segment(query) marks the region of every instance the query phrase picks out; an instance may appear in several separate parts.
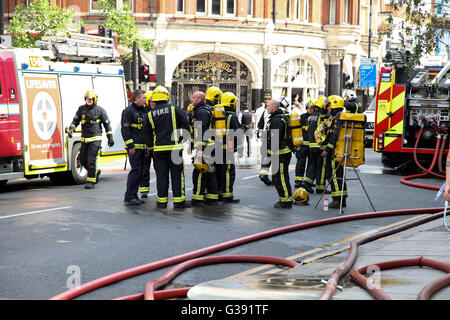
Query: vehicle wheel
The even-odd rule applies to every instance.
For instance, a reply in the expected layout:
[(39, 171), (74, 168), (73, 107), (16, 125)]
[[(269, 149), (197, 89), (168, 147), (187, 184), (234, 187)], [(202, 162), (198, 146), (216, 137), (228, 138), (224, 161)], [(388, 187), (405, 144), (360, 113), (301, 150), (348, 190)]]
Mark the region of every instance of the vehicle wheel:
[(77, 143), (73, 145), (73, 146), (71, 158), (71, 173), (73, 180), (74, 184), (84, 184), (86, 181), (87, 174), (87, 170), (81, 165), (80, 156), (81, 143)]
[(6, 184), (8, 180), (1, 180), (0, 183), (0, 188), (4, 187)]

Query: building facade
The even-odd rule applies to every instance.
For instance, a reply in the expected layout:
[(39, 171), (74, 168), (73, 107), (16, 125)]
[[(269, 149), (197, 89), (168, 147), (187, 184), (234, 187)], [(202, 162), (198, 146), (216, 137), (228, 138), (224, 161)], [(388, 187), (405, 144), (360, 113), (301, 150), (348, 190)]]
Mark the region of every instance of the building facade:
[[(254, 109), (267, 99), (287, 96), (292, 103), (294, 99), (302, 102), (320, 95), (342, 94), (343, 80), (342, 74), (346, 73), (357, 86), (359, 60), (368, 56), (369, 32), (372, 31), (371, 56), (377, 58), (379, 45), (377, 30), (377, 19), (383, 0), (372, 0), (372, 20), (370, 16), (370, 0), (175, 0), (116, 0), (116, 5), (121, 8), (126, 2), (136, 20), (136, 25), (141, 36), (153, 40), (153, 49), (151, 53), (141, 52), (142, 59), (150, 66), (151, 72), (157, 75), (157, 82), (149, 85), (161, 84), (171, 89), (171, 102), (186, 107), (192, 94), (195, 90), (204, 90), (213, 84), (225, 91), (232, 91), (239, 97), (241, 103), (247, 103)], [(75, 9), (87, 26), (101, 24), (102, 18), (96, 0), (51, 0), (56, 6)], [(5, 11), (10, 12), (19, 1), (5, 1)]]

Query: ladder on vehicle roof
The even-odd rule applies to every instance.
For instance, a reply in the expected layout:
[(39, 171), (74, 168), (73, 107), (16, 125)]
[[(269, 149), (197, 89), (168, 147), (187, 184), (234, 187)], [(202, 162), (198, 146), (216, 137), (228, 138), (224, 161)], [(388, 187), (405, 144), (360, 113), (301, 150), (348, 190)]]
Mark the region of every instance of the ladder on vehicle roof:
[(117, 51), (115, 48), (115, 40), (114, 38), (77, 33), (67, 32), (59, 33), (53, 36), (45, 36), (38, 45), (43, 49), (52, 50), (55, 60), (62, 61), (93, 62), (95, 63), (104, 62), (116, 62), (118, 55)]

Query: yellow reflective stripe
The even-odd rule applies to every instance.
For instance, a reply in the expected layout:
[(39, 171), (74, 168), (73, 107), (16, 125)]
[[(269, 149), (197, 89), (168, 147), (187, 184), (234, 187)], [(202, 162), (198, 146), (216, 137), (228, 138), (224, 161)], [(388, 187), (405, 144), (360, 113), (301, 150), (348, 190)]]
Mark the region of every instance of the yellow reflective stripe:
[(335, 172), (336, 170), (336, 162), (334, 161), (332, 161), (332, 171), (333, 173), (332, 182), (334, 186), (334, 190), (340, 191), (340, 190), (337, 179)]
[(150, 188), (148, 187), (140, 187), (140, 192), (149, 192)]
[(284, 164), (282, 163), (280, 163), (280, 178), (281, 180), (284, 193), (284, 196), (286, 197), (282, 197), (285, 199), (289, 197), (287, 188), (284, 173)]
[(111, 134), (112, 136), (113, 132), (111, 131), (106, 132), (107, 135)]
[(217, 199), (218, 201), (218, 194), (207, 194), (206, 197), (207, 199), (211, 199), (213, 200)]
[[(148, 115), (149, 121), (151, 125), (153, 130), (155, 129), (155, 126), (152, 115), (152, 114), (151, 110), (149, 113), (148, 111)], [(156, 143), (156, 136), (154, 132), (153, 134), (153, 145), (157, 144)]]
[(259, 172), (260, 175), (268, 175), (269, 173), (269, 171), (265, 169), (261, 169)]
[(226, 174), (226, 184), (225, 189), (226, 193), (230, 194), (230, 173), (231, 165), (229, 164), (227, 165)]
[(201, 201), (204, 200), (204, 195), (193, 194), (192, 197), (193, 200), (197, 200)]
[(128, 139), (130, 140), (125, 141), (126, 146), (127, 145), (132, 143), (135, 141), (132, 139)]
[(134, 124), (130, 124), (130, 127), (134, 128), (141, 129), (143, 128), (143, 124), (136, 124), (132, 123)]
[(158, 197), (157, 200), (157, 202), (163, 203), (167, 203), (168, 201), (168, 197)]
[[(197, 179), (197, 184), (196, 182), (197, 188), (197, 189), (195, 193), (194, 194), (197, 198), (197, 196), (200, 197), (201, 187), (201, 183), (202, 175), (204, 174), (200, 173), (199, 172)], [(201, 199), (197, 199), (195, 198), (193, 199), (199, 200), (203, 200), (203, 195), (201, 195)]]
[(275, 153), (270, 150), (268, 150), (268, 154), (273, 155), (281, 155), (286, 154), (292, 151), (289, 149), (291, 148), (287, 147), (283, 149), (282, 149), (277, 152), (275, 152)]
[(183, 196), (181, 197), (174, 197), (173, 199), (174, 203), (179, 203), (185, 201), (185, 197)]
[(173, 106), (171, 106), (172, 125), (173, 129), (174, 139), (175, 144), (178, 144), (178, 138), (177, 131), (176, 120), (175, 107)]
[(87, 142), (100, 141), (102, 140), (102, 136), (96, 136), (92, 137), (86, 138), (81, 137), (81, 142)]
[(183, 146), (178, 144), (174, 145), (158, 146), (154, 146), (153, 150), (156, 151), (165, 151), (178, 150), (183, 149)]
[(182, 196), (185, 197), (185, 183), (184, 179), (185, 181), (184, 172), (184, 166), (183, 166), (181, 174), (181, 188)]
[(86, 180), (87, 182), (91, 182), (95, 183), (96, 182), (96, 178), (87, 177)]
[(146, 149), (147, 148), (146, 144), (134, 144), (135, 148), (138, 149)]

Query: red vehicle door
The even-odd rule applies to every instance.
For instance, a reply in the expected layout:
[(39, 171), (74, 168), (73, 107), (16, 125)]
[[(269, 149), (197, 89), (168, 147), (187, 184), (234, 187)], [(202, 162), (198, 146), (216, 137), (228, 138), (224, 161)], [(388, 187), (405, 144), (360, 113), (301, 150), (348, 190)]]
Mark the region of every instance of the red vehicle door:
[(18, 98), (16, 75), (12, 53), (8, 52), (0, 52), (0, 147), (0, 158), (21, 156), (22, 152), (21, 116)]

